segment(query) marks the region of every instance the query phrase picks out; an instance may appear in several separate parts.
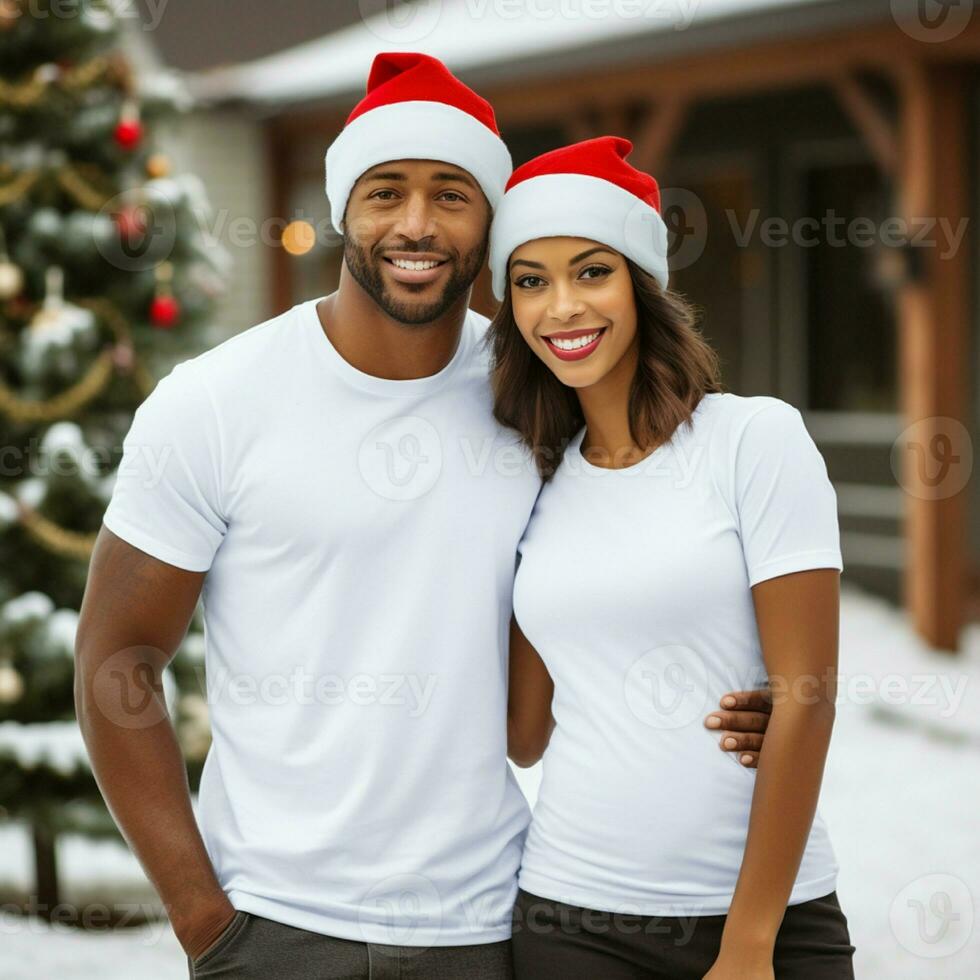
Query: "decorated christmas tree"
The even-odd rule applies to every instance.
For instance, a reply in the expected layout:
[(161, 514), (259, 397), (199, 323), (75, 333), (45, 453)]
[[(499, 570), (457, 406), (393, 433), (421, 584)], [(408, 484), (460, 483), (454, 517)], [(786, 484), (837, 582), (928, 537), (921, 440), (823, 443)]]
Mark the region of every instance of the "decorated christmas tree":
[[(136, 408), (173, 364), (207, 346), (201, 333), (224, 282), (227, 254), (208, 234), (208, 203), (199, 179), (171, 173), (171, 162), (152, 137), (158, 121), (190, 108), (178, 78), (170, 74), (139, 75), (128, 57), (116, 5), (106, 0), (48, 3), (36, 0), (0, 0), (0, 784), (0, 822), (20, 820), (32, 829), (36, 862), (35, 909), (44, 916), (59, 902), (56, 840), (61, 833), (117, 834), (92, 776), (73, 714), (74, 635), (92, 547), (109, 500), (125, 434)], [(168, 700), (187, 756), (192, 787), (209, 744), (203, 696), (200, 620), (197, 615), (167, 673)]]

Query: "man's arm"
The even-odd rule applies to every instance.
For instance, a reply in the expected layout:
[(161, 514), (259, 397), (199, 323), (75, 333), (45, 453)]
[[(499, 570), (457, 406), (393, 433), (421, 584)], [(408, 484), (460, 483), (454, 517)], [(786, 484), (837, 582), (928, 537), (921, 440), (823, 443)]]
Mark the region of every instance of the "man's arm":
[(165, 563), (128, 544), (103, 526), (96, 540), (81, 608), (75, 644), (75, 709), (97, 782), (115, 821), (163, 901), (177, 937), (192, 960), (208, 948), (230, 922), (236, 912), (218, 882), (193, 814), (184, 761), (163, 697), (162, 674), (184, 636), (198, 600), (206, 572), (192, 572)]
[(554, 725), (551, 709), (554, 687), (551, 677), (540, 656), (524, 635), (515, 618), (511, 616), (507, 722), (508, 756), (518, 766), (524, 768), (534, 765), (542, 756), (548, 744)]

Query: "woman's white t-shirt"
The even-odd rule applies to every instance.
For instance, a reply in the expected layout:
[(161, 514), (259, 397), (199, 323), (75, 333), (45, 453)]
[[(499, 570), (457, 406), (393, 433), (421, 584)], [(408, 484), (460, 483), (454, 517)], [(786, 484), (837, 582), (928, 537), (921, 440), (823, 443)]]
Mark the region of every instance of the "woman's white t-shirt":
[[(553, 710), (556, 726), (543, 760), (543, 777), (519, 873), (519, 886), (532, 894), (594, 909), (671, 916), (727, 913), (741, 865), (756, 773), (719, 748), (719, 736), (702, 724), (726, 691), (758, 687), (766, 678), (750, 588), (760, 581), (804, 569), (842, 567), (835, 493), (822, 458), (796, 408), (775, 397), (714, 393), (704, 396), (687, 425), (638, 464), (616, 470), (594, 466), (580, 452), (585, 428), (573, 439), (553, 479), (542, 489), (519, 547), (521, 558), (515, 582), (515, 613), (522, 630), (543, 659), (555, 683)], [(833, 891), (838, 867), (823, 819), (816, 814), (789, 904), (797, 904)]]

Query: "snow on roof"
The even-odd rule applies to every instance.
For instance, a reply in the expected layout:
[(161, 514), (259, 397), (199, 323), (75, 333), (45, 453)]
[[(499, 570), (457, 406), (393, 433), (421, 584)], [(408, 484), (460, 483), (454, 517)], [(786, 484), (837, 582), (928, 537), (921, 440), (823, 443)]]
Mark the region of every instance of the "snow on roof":
[(850, 0), (846, 5), (837, 0), (420, 0), (414, 5), (400, 5), (321, 38), (245, 64), (217, 68), (189, 76), (188, 83), (194, 95), (205, 102), (237, 98), (268, 105), (337, 96), (363, 90), (371, 60), (379, 51), (420, 50), (442, 59), (454, 72), (506, 64), (551, 59), (566, 67), (560, 60), (562, 53), (659, 37), (664, 41), (690, 43), (697, 30), (756, 15), (758, 29), (770, 36), (788, 26), (781, 15), (824, 10), (867, 18), (870, 1)]

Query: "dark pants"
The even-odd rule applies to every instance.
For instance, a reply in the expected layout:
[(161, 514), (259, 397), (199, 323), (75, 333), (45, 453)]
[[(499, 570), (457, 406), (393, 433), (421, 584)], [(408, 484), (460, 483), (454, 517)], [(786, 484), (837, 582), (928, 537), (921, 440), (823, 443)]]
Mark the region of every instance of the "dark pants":
[(239, 909), (231, 922), (212, 945), (194, 961), (187, 957), (190, 978), (223, 978), (227, 980), (406, 980), (513, 980), (510, 940), (477, 945), (417, 947), (376, 944), (335, 938), (287, 925)]
[[(516, 980), (702, 980), (719, 953), (725, 914), (679, 918), (595, 911), (535, 896), (520, 889), (515, 906), (512, 942)], [(854, 980), (852, 957), (855, 948), (850, 943), (847, 922), (834, 891), (824, 897), (787, 907), (775, 944), (774, 969), (776, 980)]]

